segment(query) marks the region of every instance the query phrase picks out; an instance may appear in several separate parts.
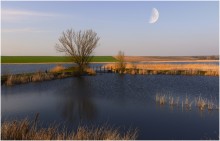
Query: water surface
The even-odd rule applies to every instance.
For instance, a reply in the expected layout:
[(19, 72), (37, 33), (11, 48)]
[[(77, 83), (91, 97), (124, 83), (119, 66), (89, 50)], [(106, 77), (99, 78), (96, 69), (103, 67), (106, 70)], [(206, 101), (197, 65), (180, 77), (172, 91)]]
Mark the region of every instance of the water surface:
[(2, 86), (1, 92), (2, 108), (2, 121), (10, 119), (21, 119), (28, 116), (32, 119), (35, 113), (40, 113), (40, 121), (44, 123), (43, 126), (56, 122), (64, 124), (70, 129), (75, 129), (79, 124), (84, 125), (88, 125), (92, 124), (99, 125), (106, 123), (117, 127), (120, 126), (122, 131), (131, 127), (139, 129), (139, 139), (208, 139), (218, 139), (219, 134), (219, 114), (218, 110), (210, 111), (201, 111), (193, 106), (191, 111), (182, 109), (181, 106), (172, 108), (168, 105), (161, 106), (155, 103), (155, 97), (156, 93), (171, 94), (176, 97), (183, 99), (187, 96), (192, 99), (200, 95), (206, 98), (211, 98), (219, 99), (219, 77), (197, 76), (146, 75), (119, 75), (111, 74), (99, 74), (96, 76), (84, 76), (80, 78), (69, 78), (43, 82), (39, 83), (31, 83), (22, 85), (18, 85), (10, 87)]

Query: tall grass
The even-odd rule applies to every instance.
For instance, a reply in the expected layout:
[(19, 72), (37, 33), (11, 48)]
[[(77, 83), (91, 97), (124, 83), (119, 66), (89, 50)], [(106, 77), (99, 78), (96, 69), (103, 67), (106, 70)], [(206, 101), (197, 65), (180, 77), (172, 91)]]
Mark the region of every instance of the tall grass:
[[(5, 80), (3, 81), (5, 85), (9, 86), (17, 84), (21, 84), (31, 82), (37, 82), (50, 80), (64, 78), (72, 76), (78, 76), (78, 68), (76, 67), (64, 68), (63, 66), (60, 65), (56, 66), (49, 71), (47, 72), (43, 72), (39, 71), (35, 73), (19, 74), (5, 75), (2, 80)], [(84, 72), (84, 74), (91, 75), (96, 75), (96, 72), (91, 68), (86, 68)]]
[(96, 75), (96, 71), (91, 68), (86, 68), (85, 71), (88, 75)]
[(25, 74), (13, 75), (9, 75), (6, 80), (5, 84), (8, 86), (14, 85), (17, 84), (21, 84), (31, 82), (37, 82), (41, 81), (50, 80), (54, 79), (54, 74), (50, 73), (36, 72), (38, 73), (30, 74)]
[(1, 139), (4, 140), (135, 140), (137, 137), (137, 129), (133, 130), (129, 130), (122, 134), (119, 132), (119, 128), (114, 128), (107, 125), (103, 126), (94, 127), (83, 126), (79, 126), (76, 131), (72, 131), (68, 132), (64, 127), (61, 131), (54, 125), (51, 125), (46, 128), (43, 128), (37, 127), (37, 120), (33, 121), (33, 122), (27, 119), (23, 119), (25, 120), (16, 121), (18, 120), (10, 121), (5, 121), (2, 123), (1, 130)]
[(156, 95), (156, 102), (162, 105), (164, 105), (166, 102), (166, 96), (165, 95), (157, 94)]
[(61, 65), (56, 65), (55, 67), (50, 70), (50, 72), (60, 72), (64, 70), (66, 68)]
[(5, 84), (9, 86), (16, 84), (25, 83), (27, 83), (31, 81), (31, 77), (27, 75), (23, 74), (19, 75), (11, 75), (7, 76), (7, 78)]
[(158, 92), (155, 96), (155, 100), (157, 104), (163, 105), (167, 103), (172, 107), (175, 106), (179, 107), (179, 104), (181, 104), (182, 109), (191, 110), (192, 108), (193, 103), (195, 103), (195, 105), (198, 109), (202, 111), (206, 110), (206, 109), (210, 111), (213, 110), (218, 110), (219, 108), (218, 104), (211, 96), (211, 99), (203, 98), (200, 96), (195, 98), (195, 100), (190, 99), (186, 94), (186, 97), (181, 99), (181, 102), (179, 97), (176, 98), (172, 96), (168, 96), (164, 94), (159, 94)]
[[(219, 76), (219, 66), (214, 64), (135, 64), (129, 63), (126, 66), (126, 70), (124, 71), (128, 74), (169, 74), (173, 75), (177, 74), (188, 75), (200, 75), (215, 76)], [(116, 65), (114, 64), (108, 64), (104, 66), (106, 67), (110, 67), (114, 70), (116, 70), (118, 69)]]

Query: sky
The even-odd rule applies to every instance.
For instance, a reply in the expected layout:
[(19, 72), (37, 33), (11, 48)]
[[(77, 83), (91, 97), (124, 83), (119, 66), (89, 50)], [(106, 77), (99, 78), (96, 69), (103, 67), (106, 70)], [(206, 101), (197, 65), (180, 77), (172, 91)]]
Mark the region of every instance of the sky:
[[(1, 56), (54, 56), (65, 55), (55, 50), (55, 44), (59, 42), (58, 40), (62, 32), (71, 28), (77, 31), (91, 29), (97, 33), (100, 38), (98, 46), (94, 51), (94, 55), (99, 56), (103, 56), (107, 55), (111, 56), (117, 54), (119, 50), (124, 51), (125, 55), (134, 56), (186, 56), (209, 55), (219, 55), (219, 8), (218, 1), (207, 2), (201, 1), (191, 2), (193, 1), (184, 1), (180, 2), (174, 1), (156, 1), (122, 2), (112, 1), (106, 2), (67, 1), (63, 2), (59, 1), (37, 1), (33, 2), (29, 1), (14, 2), (10, 1), (1, 1)], [(149, 23), (152, 13), (153, 8), (157, 9), (159, 13), (159, 19), (154, 23)]]

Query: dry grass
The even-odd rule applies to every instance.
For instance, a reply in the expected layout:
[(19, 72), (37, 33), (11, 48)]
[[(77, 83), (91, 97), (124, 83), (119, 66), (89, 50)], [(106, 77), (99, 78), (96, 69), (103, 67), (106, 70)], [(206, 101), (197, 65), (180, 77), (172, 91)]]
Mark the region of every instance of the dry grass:
[(162, 105), (164, 105), (166, 102), (166, 96), (165, 95), (157, 94), (156, 95), (156, 102)]
[[(218, 61), (219, 57), (220, 56), (125, 56), (124, 58), (126, 62), (144, 62), (149, 61), (147, 62), (152, 61), (175, 61), (173, 62), (180, 61), (184, 62), (189, 61), (204, 61), (202, 62), (209, 61)], [(116, 59), (116, 56), (115, 57)]]
[(96, 71), (91, 68), (86, 68), (85, 71), (87, 74), (92, 75), (96, 75)]
[(20, 75), (10, 75), (8, 76), (6, 81), (5, 84), (9, 86), (16, 84), (25, 83), (27, 83), (31, 81), (31, 77), (24, 74)]
[(56, 66), (49, 71), (52, 72), (60, 72), (64, 70), (66, 68), (61, 65), (58, 65)]
[(198, 107), (199, 110), (204, 111), (206, 109), (210, 111), (213, 110), (218, 110), (219, 108), (218, 104), (216, 104), (215, 100), (212, 98), (208, 100), (207, 98), (202, 98), (201, 96), (197, 97), (196, 97), (194, 101), (192, 100), (186, 95), (186, 97), (181, 100), (183, 101), (180, 101), (179, 97), (176, 98), (172, 96), (168, 96), (164, 94), (161, 94), (157, 93), (155, 97), (156, 97), (156, 103), (162, 105), (167, 104), (168, 102), (171, 107), (175, 106), (179, 106), (179, 102), (182, 106), (182, 109), (191, 110), (192, 108), (193, 103), (195, 103), (195, 106)]
[[(59, 79), (73, 76), (77, 76), (78, 74), (77, 66), (76, 68), (73, 67), (65, 69), (65, 68), (60, 65), (59, 65), (55, 67), (48, 72), (43, 72), (39, 71), (35, 73), (20, 74), (8, 75), (2, 76), (5, 78), (1, 80), (5, 85), (10, 86), (17, 84), (22, 84), (32, 82), (39, 82), (48, 80)], [(86, 68), (84, 72), (89, 75), (96, 75), (96, 72), (91, 68)]]
[[(135, 64), (137, 65), (129, 63), (126, 65), (126, 69), (140, 69), (157, 70), (202, 70), (206, 71), (208, 70), (217, 71), (219, 70), (219, 66), (214, 64)], [(104, 66), (107, 67), (113, 67), (111, 68), (115, 69), (118, 67), (114, 64), (108, 64)]]
[(204, 110), (207, 104), (206, 100), (207, 102), (207, 100), (199, 96), (199, 97), (195, 99), (196, 106), (201, 110)]
[(31, 82), (36, 82), (48, 80), (54, 79), (54, 75), (50, 73), (46, 73), (38, 72), (39, 73), (35, 73), (31, 75), (25, 74), (13, 75), (9, 75), (6, 80), (5, 84), (8, 86), (14, 85), (17, 84), (21, 84)]
[[(127, 64), (126, 65), (126, 69), (125, 73), (132, 74), (176, 74), (193, 75), (200, 75), (215, 76), (219, 76), (219, 66), (214, 64), (135, 64), (129, 63)], [(108, 64), (103, 67), (113, 68), (111, 69), (116, 70), (118, 69), (116, 64)]]
[(46, 73), (38, 72), (39, 73), (34, 73), (34, 74), (30, 76), (30, 80), (31, 78), (30, 82), (37, 82), (41, 81), (50, 80), (54, 78), (54, 75), (50, 73)]
[(41, 128), (37, 127), (37, 121), (32, 122), (26, 119), (19, 121), (6, 121), (2, 123), (1, 130), (1, 139), (4, 140), (135, 140), (137, 137), (137, 129), (133, 130), (129, 130), (124, 134), (120, 134), (119, 132), (119, 128), (113, 128), (107, 125), (94, 128), (96, 127), (79, 126), (76, 131), (77, 132), (68, 132), (65, 128), (60, 132), (59, 132), (57, 127), (53, 126), (50, 126), (46, 128)]

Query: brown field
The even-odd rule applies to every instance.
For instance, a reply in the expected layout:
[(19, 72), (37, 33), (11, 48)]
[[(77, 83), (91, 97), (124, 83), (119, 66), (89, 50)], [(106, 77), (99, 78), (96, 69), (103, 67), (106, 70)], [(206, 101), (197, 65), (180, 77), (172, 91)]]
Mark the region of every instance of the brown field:
[(193, 61), (193, 62), (198, 61), (204, 61), (202, 62), (211, 61), (218, 61), (219, 59), (219, 57), (217, 56), (125, 56), (126, 63), (127, 62), (151, 62), (158, 61), (165, 62), (163, 61), (179, 62), (184, 61), (188, 62)]

